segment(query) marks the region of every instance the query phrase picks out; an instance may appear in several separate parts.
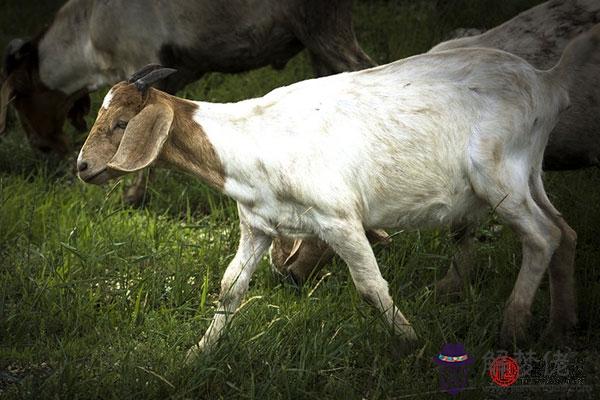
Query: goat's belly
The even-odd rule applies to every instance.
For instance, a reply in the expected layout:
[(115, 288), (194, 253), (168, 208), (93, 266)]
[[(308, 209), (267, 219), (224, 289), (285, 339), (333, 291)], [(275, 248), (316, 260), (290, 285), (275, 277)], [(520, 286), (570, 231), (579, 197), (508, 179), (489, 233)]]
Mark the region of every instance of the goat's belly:
[(430, 190), (414, 190), (414, 187), (400, 188), (368, 207), (369, 212), (365, 219), (364, 224), (366, 228), (401, 228), (406, 229), (429, 228), (457, 224), (470, 220), (477, 219), (481, 211), (485, 209), (483, 202), (475, 196), (467, 180), (458, 180), (455, 185), (431, 187)]
[(310, 209), (306, 210), (299, 210), (294, 207), (279, 207), (259, 206), (249, 207), (241, 205), (244, 215), (245, 220), (252, 226), (273, 237), (281, 236), (301, 239), (314, 236), (316, 229), (313, 218), (314, 214)]

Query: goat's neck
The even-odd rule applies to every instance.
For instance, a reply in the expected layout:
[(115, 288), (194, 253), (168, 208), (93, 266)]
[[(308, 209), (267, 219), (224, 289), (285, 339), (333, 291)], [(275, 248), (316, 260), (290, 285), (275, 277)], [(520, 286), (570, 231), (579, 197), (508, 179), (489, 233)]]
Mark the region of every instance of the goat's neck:
[(274, 143), (266, 137), (269, 131), (278, 132), (279, 122), (265, 112), (272, 106), (269, 99), (261, 98), (246, 100), (235, 103), (212, 103), (187, 101), (161, 93), (168, 98), (175, 112), (175, 119), (170, 139), (166, 143), (161, 159), (178, 169), (194, 174), (240, 203), (255, 203), (268, 189), (271, 179), (267, 170), (274, 152), (279, 153), (281, 143)]
[(211, 186), (222, 191), (225, 179), (222, 163), (202, 128), (193, 118), (194, 113), (197, 109), (196, 103), (163, 94), (168, 100), (169, 104), (174, 110), (174, 118), (169, 138), (162, 149), (161, 160), (169, 165), (198, 177)]

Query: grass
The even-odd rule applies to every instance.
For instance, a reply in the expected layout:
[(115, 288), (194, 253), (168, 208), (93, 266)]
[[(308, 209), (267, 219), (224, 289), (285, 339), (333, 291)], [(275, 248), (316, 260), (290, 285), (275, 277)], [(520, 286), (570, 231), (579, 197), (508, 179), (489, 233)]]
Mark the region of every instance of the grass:
[[(218, 347), (189, 368), (182, 364), (186, 349), (198, 340), (214, 313), (221, 274), (235, 251), (239, 234), (234, 203), (187, 176), (161, 170), (144, 209), (130, 209), (121, 202), (122, 182), (103, 189), (82, 184), (72, 174), (73, 162), (41, 157), (29, 148), (17, 123), (0, 145), (0, 397), (29, 399), (222, 398), (349, 398), (447, 398), (438, 391), (438, 373), (431, 360), (445, 342), (462, 342), (477, 361), (470, 376), (470, 389), (461, 398), (498, 398), (490, 389), (483, 359), (488, 350), (498, 351), (495, 342), (504, 305), (519, 269), (520, 251), (517, 241), (507, 229), (495, 234), (481, 228), (494, 239), (481, 244), (476, 255), (479, 267), (463, 300), (452, 303), (438, 298), (430, 285), (445, 272), (454, 249), (444, 230), (396, 234), (390, 248), (376, 247), (377, 258), (394, 297), (422, 338), (419, 350), (407, 356), (399, 355), (397, 343), (376, 314), (358, 298), (345, 266), (337, 260), (300, 291), (279, 282), (270, 272), (265, 259), (254, 277), (245, 304)], [(455, 27), (491, 27), (540, 1), (410, 1), (356, 0), (355, 26), (362, 46), (380, 63), (425, 51)], [(600, 249), (600, 170), (546, 174), (546, 185), (552, 199), (579, 234), (577, 273), (580, 323), (566, 350), (573, 356), (567, 368), (587, 385), (596, 385), (599, 368)], [(215, 101), (233, 101), (263, 94), (276, 87), (312, 76), (307, 56), (301, 53), (281, 72), (268, 68), (237, 75), (212, 74), (181, 92), (186, 97)], [(10, 0), (2, 6), (0, 39), (5, 40), (39, 24), (45, 15), (36, 7)], [(536, 339), (547, 320), (549, 304), (548, 284), (544, 282), (536, 298), (532, 331)], [(530, 349), (539, 355), (558, 350), (542, 342), (533, 342)], [(102, 97), (101, 92), (93, 97), (96, 109)], [(69, 131), (77, 143), (84, 139)], [(49, 8), (61, 2), (47, 2)]]

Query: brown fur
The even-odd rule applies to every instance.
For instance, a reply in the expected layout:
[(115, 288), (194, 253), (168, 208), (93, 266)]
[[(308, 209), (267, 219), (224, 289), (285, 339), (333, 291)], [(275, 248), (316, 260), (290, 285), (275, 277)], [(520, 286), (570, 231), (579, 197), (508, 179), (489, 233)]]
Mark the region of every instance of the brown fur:
[[(303, 239), (299, 245), (295, 240), (281, 237), (273, 239), (270, 255), (273, 269), (283, 276), (289, 276), (296, 284), (301, 285), (308, 279), (318, 273), (322, 267), (332, 260), (335, 254), (331, 248), (324, 242), (317, 238)], [(366, 234), (371, 244), (381, 244), (388, 245), (392, 240), (384, 230), (368, 230)]]
[(282, 238), (277, 237), (273, 239), (272, 245), (271, 258), (271, 262), (275, 268), (275, 270), (284, 276), (289, 276), (296, 284), (301, 285), (312, 275), (318, 273), (322, 266), (329, 262), (333, 258), (334, 254), (333, 250), (326, 244), (322, 241), (316, 238), (307, 239), (303, 240), (301, 245), (294, 250), (295, 241), (290, 239)]
[[(222, 189), (224, 184), (224, 172), (221, 162), (201, 127), (193, 119), (193, 114), (197, 108), (196, 104), (167, 94), (151, 88), (146, 94), (142, 94), (134, 85), (123, 82), (114, 86), (112, 90), (112, 99), (107, 109), (101, 108), (96, 121), (81, 151), (80, 166), (83, 162), (88, 166), (79, 172), (83, 180), (96, 183), (96, 179), (106, 180), (143, 168), (157, 161), (163, 162), (202, 178), (208, 184), (218, 189)], [(153, 132), (167, 122), (169, 125), (166, 141), (156, 141)], [(118, 127), (118, 121), (128, 122), (127, 128), (123, 129)], [(99, 179), (95, 174), (106, 168), (106, 173)], [(142, 113), (151, 107), (155, 108), (146, 116)], [(164, 116), (158, 115), (164, 109)]]
[(174, 110), (174, 119), (171, 134), (164, 148), (160, 158), (180, 169), (201, 177), (206, 183), (220, 190), (224, 187), (224, 172), (222, 164), (201, 126), (193, 120), (193, 114), (197, 108), (195, 104), (154, 90), (156, 95), (161, 97), (156, 101), (164, 101), (169, 103)]
[(48, 88), (41, 80), (39, 76), (39, 64), (37, 48), (41, 37), (45, 34), (45, 30), (31, 41), (12, 49), (10, 43), (4, 58), (4, 73), (7, 78), (2, 86), (3, 95), (0, 99), (0, 135), (4, 132), (6, 125), (6, 114), (5, 110), (8, 105), (7, 99), (15, 98), (10, 104), (14, 106), (18, 114), (30, 144), (35, 148), (44, 152), (54, 152), (60, 155), (65, 155), (68, 149), (67, 141), (62, 132), (63, 123), (68, 117), (75, 127), (80, 130), (86, 130), (85, 122), (83, 118), (89, 111), (90, 102), (85, 90), (80, 90), (70, 95)]

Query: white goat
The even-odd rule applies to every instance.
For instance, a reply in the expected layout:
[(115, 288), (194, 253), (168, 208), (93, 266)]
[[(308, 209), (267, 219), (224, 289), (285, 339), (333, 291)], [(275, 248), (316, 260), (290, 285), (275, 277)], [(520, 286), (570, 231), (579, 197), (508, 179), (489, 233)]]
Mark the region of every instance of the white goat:
[(512, 54), (490, 49), (461, 49), (412, 57), (376, 68), (305, 81), (275, 90), (263, 97), (224, 105), (183, 100), (147, 87), (170, 72), (165, 70), (144, 71), (111, 89), (78, 159), (79, 177), (87, 183), (102, 184), (112, 178), (147, 167), (157, 161), (193, 174), (237, 200), (241, 233), (238, 251), (222, 278), (219, 308), (203, 338), (190, 354), (212, 347), (221, 335), (228, 320), (240, 304), (257, 265), (275, 236), (304, 237), (319, 236), (347, 263), (358, 292), (384, 315), (388, 323), (408, 342), (416, 340), (415, 330), (395, 306), (366, 236), (365, 229), (432, 227), (475, 219), (491, 205), (519, 235), (523, 244), (523, 265), (505, 310), (502, 337), (507, 341), (524, 336), (534, 294), (552, 258), (551, 268), (562, 269), (572, 261), (570, 236), (562, 234), (568, 227), (546, 197), (540, 174), (544, 147), (561, 111), (569, 105), (567, 88), (572, 67), (583, 64), (600, 43), (600, 25), (593, 32), (574, 41), (566, 50), (558, 66), (548, 71), (539, 71)]
[[(540, 70), (550, 68), (557, 63), (568, 43), (579, 35), (589, 30), (600, 21), (600, 0), (550, 0), (525, 11), (508, 21), (480, 35), (447, 41), (436, 45), (430, 52), (444, 51), (457, 48), (476, 47), (496, 48), (519, 56)], [(585, 67), (575, 70), (569, 92), (571, 107), (561, 114), (559, 121), (551, 133), (544, 152), (543, 169), (547, 171), (585, 168), (593, 166), (600, 167), (600, 82), (600, 62), (590, 62)], [(300, 285), (332, 258), (334, 253), (327, 245), (318, 239), (300, 240), (289, 240), (278, 238), (273, 241), (270, 252), (272, 267), (284, 277)], [(445, 277), (436, 284), (437, 295), (460, 294), (476, 262), (472, 256), (475, 243), (473, 226), (454, 226), (452, 237), (459, 247)], [(575, 304), (575, 285), (565, 277), (574, 275), (562, 270), (557, 278), (558, 271), (550, 268), (550, 277), (552, 297), (563, 296)], [(374, 238), (385, 238), (385, 234), (381, 233)], [(557, 281), (565, 284), (556, 285)], [(571, 232), (574, 241), (575, 233)]]

